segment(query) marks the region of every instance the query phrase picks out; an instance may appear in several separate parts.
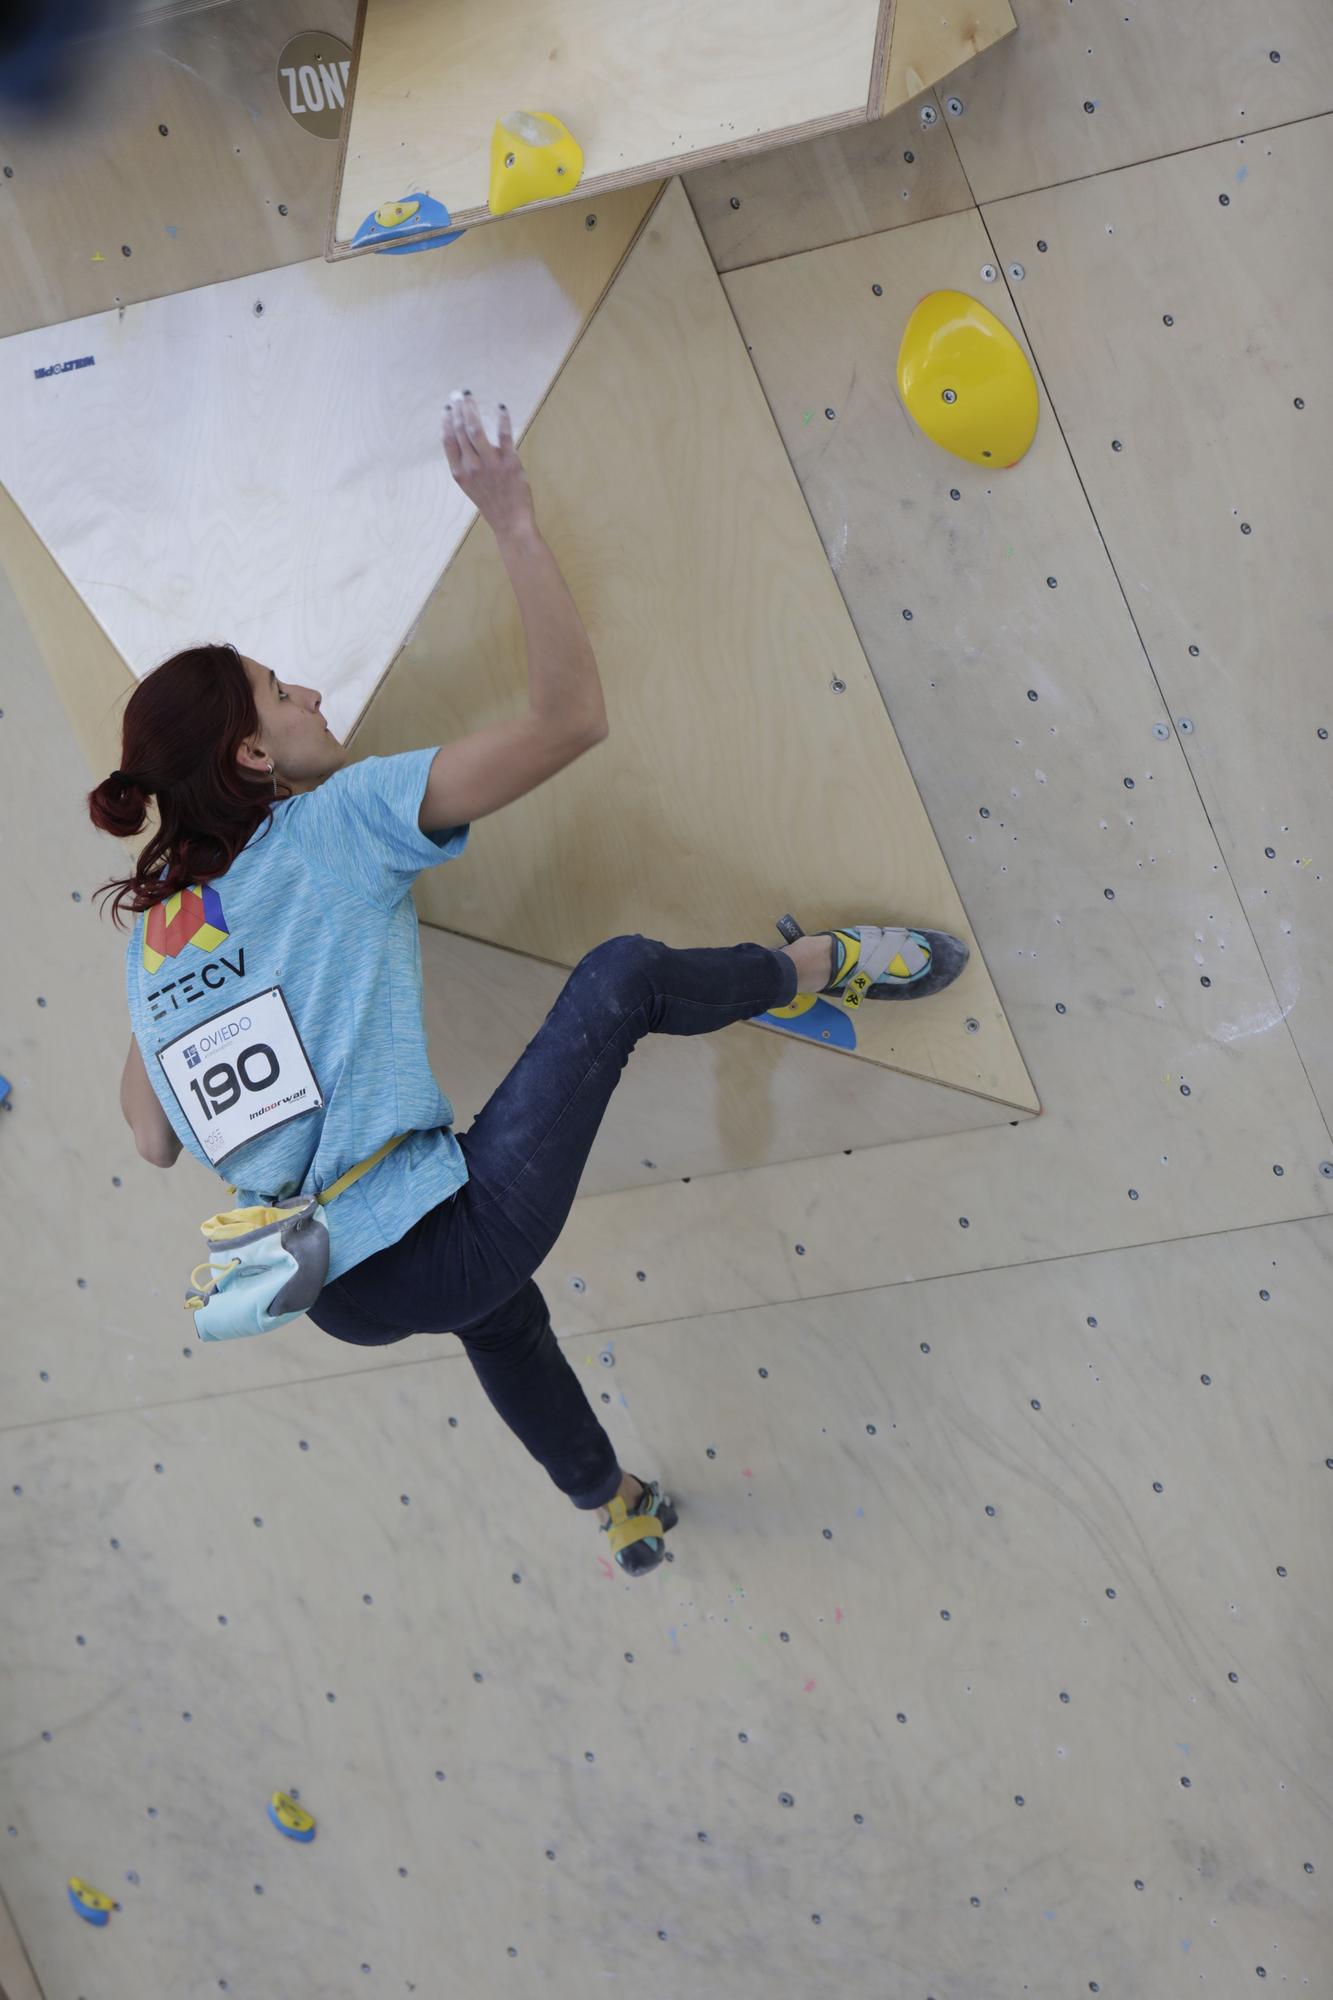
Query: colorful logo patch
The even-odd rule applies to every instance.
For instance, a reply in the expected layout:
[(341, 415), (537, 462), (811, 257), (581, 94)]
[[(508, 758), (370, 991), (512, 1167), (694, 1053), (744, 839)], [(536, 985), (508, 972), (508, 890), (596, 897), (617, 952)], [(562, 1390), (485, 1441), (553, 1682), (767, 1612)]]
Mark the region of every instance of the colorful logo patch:
[(211, 953), (227, 940), (228, 931), (220, 895), (212, 885), (194, 885), (155, 905), (146, 915), (143, 940), (143, 967), (149, 974), (157, 973), (168, 958), (175, 959), (192, 943), (205, 954)]

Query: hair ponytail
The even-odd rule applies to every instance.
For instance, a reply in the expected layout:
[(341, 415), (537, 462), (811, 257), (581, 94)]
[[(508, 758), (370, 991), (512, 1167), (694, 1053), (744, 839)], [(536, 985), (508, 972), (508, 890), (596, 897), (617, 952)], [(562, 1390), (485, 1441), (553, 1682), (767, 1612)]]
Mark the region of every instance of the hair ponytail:
[(247, 777), (236, 761), (237, 751), (261, 729), (253, 692), (239, 653), (229, 644), (193, 648), (173, 656), (138, 683), (127, 704), (123, 721), (122, 767), (87, 795), (92, 825), (121, 839), (135, 839), (148, 825), (147, 798), (156, 799), (158, 829), (139, 855), (133, 876), (104, 884), (95, 894), (116, 893), (112, 919), (120, 927), (123, 904), (136, 916), (190, 886), (224, 874), (264, 820), (269, 820), (276, 797)]

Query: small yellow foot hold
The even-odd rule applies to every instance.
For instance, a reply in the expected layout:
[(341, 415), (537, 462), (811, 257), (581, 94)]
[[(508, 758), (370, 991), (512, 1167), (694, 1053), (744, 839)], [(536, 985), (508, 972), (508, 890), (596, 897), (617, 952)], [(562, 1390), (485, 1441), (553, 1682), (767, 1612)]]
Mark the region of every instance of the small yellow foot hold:
[(492, 139), (489, 208), (497, 216), (527, 204), (550, 199), (573, 191), (583, 172), (583, 152), (562, 121), (548, 114), (521, 111), (497, 122)]
[(420, 212), (420, 201), (409, 198), (383, 204), (374, 211), (374, 221), (385, 229), (397, 227)]

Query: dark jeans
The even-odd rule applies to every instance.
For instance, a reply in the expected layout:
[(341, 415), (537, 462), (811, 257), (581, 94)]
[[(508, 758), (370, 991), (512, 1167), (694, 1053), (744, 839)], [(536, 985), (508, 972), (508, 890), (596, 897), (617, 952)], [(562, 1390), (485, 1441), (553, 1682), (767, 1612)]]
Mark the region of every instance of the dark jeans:
[(633, 1048), (644, 1034), (704, 1035), (793, 1000), (799, 979), (792, 958), (754, 943), (725, 948), (675, 949), (641, 936), (623, 936), (600, 944), (575, 968), (543, 1026), (467, 1132), (458, 1135), (471, 1178), (457, 1193), (421, 1218), (401, 1240), (353, 1267), (325, 1288), (308, 1317), (335, 1338), (366, 1345), (388, 1344), (416, 1333), (452, 1332), (462, 1341), (493, 1407), (576, 1507), (592, 1511), (610, 1502), (622, 1479), (615, 1452), (554, 1335), (546, 1303), (533, 1278), (561, 1234), (607, 1105)]

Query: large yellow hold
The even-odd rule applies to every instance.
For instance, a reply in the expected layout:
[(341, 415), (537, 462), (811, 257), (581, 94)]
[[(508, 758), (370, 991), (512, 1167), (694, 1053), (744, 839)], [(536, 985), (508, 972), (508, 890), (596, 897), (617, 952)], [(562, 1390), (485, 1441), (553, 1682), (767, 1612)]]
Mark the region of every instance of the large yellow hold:
[(1012, 334), (988, 309), (964, 293), (946, 290), (928, 294), (915, 308), (904, 331), (897, 362), (899, 391), (911, 416), (930, 439), (953, 454), (980, 465), (1001, 469), (1014, 465), (1030, 447), (1039, 419), (1036, 381), (1026, 355)]
[(561, 120), (547, 114), (521, 111), (497, 122), (492, 138), (489, 206), (493, 214), (503, 214), (527, 204), (570, 193), (577, 185), (583, 172), (583, 152)]

